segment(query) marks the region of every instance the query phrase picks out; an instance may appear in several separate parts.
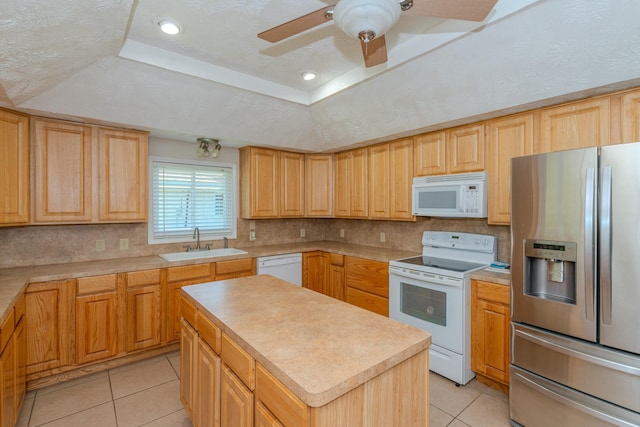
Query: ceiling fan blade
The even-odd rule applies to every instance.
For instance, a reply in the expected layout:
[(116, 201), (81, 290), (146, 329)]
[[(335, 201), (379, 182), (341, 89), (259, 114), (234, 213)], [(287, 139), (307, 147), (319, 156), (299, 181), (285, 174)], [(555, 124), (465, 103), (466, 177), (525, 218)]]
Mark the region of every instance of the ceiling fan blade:
[(387, 54), (386, 43), (384, 35), (383, 36), (377, 37), (367, 43), (361, 41), (361, 46), (363, 54), (366, 67), (371, 67), (387, 62)]
[(334, 8), (334, 6), (328, 6), (323, 8), (302, 16), (265, 31), (258, 34), (258, 37), (264, 40), (274, 43), (305, 31), (326, 22), (331, 19), (331, 17), (327, 18), (326, 13)]
[(498, 1), (496, 0), (413, 0), (413, 6), (403, 13), (416, 15), (437, 17), (449, 19), (454, 19), (474, 21), (483, 21)]

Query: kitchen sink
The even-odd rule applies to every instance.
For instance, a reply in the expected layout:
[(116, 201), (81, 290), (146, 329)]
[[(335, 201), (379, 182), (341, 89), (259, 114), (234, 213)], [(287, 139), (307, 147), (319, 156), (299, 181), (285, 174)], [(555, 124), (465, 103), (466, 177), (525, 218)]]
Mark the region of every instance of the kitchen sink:
[(183, 252), (179, 252), (160, 254), (159, 256), (168, 261), (179, 261), (196, 259), (238, 255), (246, 254), (249, 252), (234, 248), (221, 248), (217, 249)]

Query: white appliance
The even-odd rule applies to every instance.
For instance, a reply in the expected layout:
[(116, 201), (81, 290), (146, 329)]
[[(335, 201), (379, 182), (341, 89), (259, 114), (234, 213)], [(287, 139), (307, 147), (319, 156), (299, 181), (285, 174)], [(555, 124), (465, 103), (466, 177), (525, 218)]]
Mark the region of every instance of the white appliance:
[(422, 238), (423, 250), (421, 256), (390, 261), (389, 271), (389, 314), (391, 318), (427, 331), (432, 334), (432, 343), (430, 347), (430, 369), (435, 372), (459, 384), (465, 384), (475, 377), (470, 364), (470, 273), (488, 266), (496, 257), (497, 240), (494, 236), (474, 234), (436, 231), (425, 231)]
[(412, 214), (418, 216), (483, 218), (487, 217), (486, 172), (458, 174), (418, 177), (413, 179), (412, 192)]
[(294, 253), (292, 254), (288, 254), (272, 256), (260, 257), (257, 258), (257, 274), (268, 274), (299, 286), (302, 285), (302, 253)]

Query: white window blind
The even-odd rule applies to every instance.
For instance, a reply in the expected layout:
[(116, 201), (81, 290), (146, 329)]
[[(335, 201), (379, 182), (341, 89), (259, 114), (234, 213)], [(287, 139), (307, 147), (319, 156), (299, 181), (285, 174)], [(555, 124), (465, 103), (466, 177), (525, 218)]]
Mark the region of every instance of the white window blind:
[(152, 226), (150, 226), (150, 242), (183, 241), (191, 240), (195, 226), (199, 228), (202, 240), (209, 238), (235, 237), (234, 192), (234, 168), (225, 166), (177, 163), (153, 160), (152, 165)]

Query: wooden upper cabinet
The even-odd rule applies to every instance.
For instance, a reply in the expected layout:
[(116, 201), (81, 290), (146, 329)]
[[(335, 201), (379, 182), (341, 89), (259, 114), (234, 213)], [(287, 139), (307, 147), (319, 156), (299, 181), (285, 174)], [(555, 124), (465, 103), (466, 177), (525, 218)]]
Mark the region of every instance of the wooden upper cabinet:
[(510, 225), (511, 193), (511, 158), (532, 154), (533, 148), (533, 113), (526, 113), (494, 120), (486, 123), (486, 161), (488, 181), (488, 224)]
[(280, 162), (280, 204), (279, 217), (301, 217), (305, 215), (305, 161), (304, 154), (289, 152), (279, 152)]
[(280, 194), (280, 163), (279, 151), (275, 150), (253, 147), (242, 147), (240, 151), (240, 174), (241, 214), (242, 218), (275, 218), (279, 216)]
[(480, 123), (453, 128), (447, 131), (448, 163), (448, 173), (461, 173), (479, 171), (483, 171), (485, 167), (484, 162), (484, 124)]
[(390, 179), (389, 183), (390, 195), (390, 219), (405, 219), (412, 220), (416, 218), (412, 215), (411, 197), (413, 174), (413, 139), (409, 138), (396, 141), (389, 144), (389, 169)]
[(346, 151), (336, 154), (335, 159), (335, 216), (340, 217), (353, 217), (366, 218), (368, 214), (368, 150), (366, 147), (359, 149)]
[(107, 128), (46, 119), (35, 119), (34, 123), (35, 133), (33, 144), (34, 152), (34, 223), (134, 222), (147, 221), (147, 188), (148, 134), (144, 132)]
[(370, 218), (385, 219), (390, 217), (390, 192), (389, 143), (372, 146), (368, 148), (368, 171), (370, 178), (368, 181), (368, 195), (369, 205), (368, 209)]
[(21, 224), (28, 223), (30, 219), (30, 193), (29, 120), (28, 116), (7, 111), (0, 110), (0, 181), (2, 185), (0, 189), (0, 225), (9, 224)]
[(413, 176), (413, 140), (409, 138), (369, 147), (368, 155), (369, 159), (368, 167), (369, 183), (369, 218), (382, 219), (413, 219), (411, 212), (411, 187)]
[(548, 108), (536, 112), (538, 125), (534, 149), (534, 153), (542, 153), (581, 148), (609, 145), (610, 141), (610, 102), (609, 97), (599, 97)]
[(445, 174), (447, 171), (446, 154), (447, 150), (447, 133), (443, 131), (418, 135), (413, 138), (414, 144), (414, 176), (420, 176)]
[(334, 194), (333, 189), (333, 168), (334, 160), (332, 154), (305, 154), (305, 204), (306, 216), (311, 217), (332, 217), (334, 212), (333, 205)]
[(620, 116), (621, 120), (620, 126), (621, 130), (621, 142), (623, 143), (640, 141), (640, 89), (620, 94), (621, 112)]
[(98, 145), (99, 163), (98, 176), (100, 198), (98, 198), (99, 216), (99, 221), (125, 221), (130, 222), (147, 220), (147, 190), (148, 136), (146, 132), (104, 128), (98, 128)]
[(34, 222), (91, 222), (92, 215), (92, 128), (86, 125), (40, 119), (34, 120), (35, 135), (33, 143), (34, 153)]

